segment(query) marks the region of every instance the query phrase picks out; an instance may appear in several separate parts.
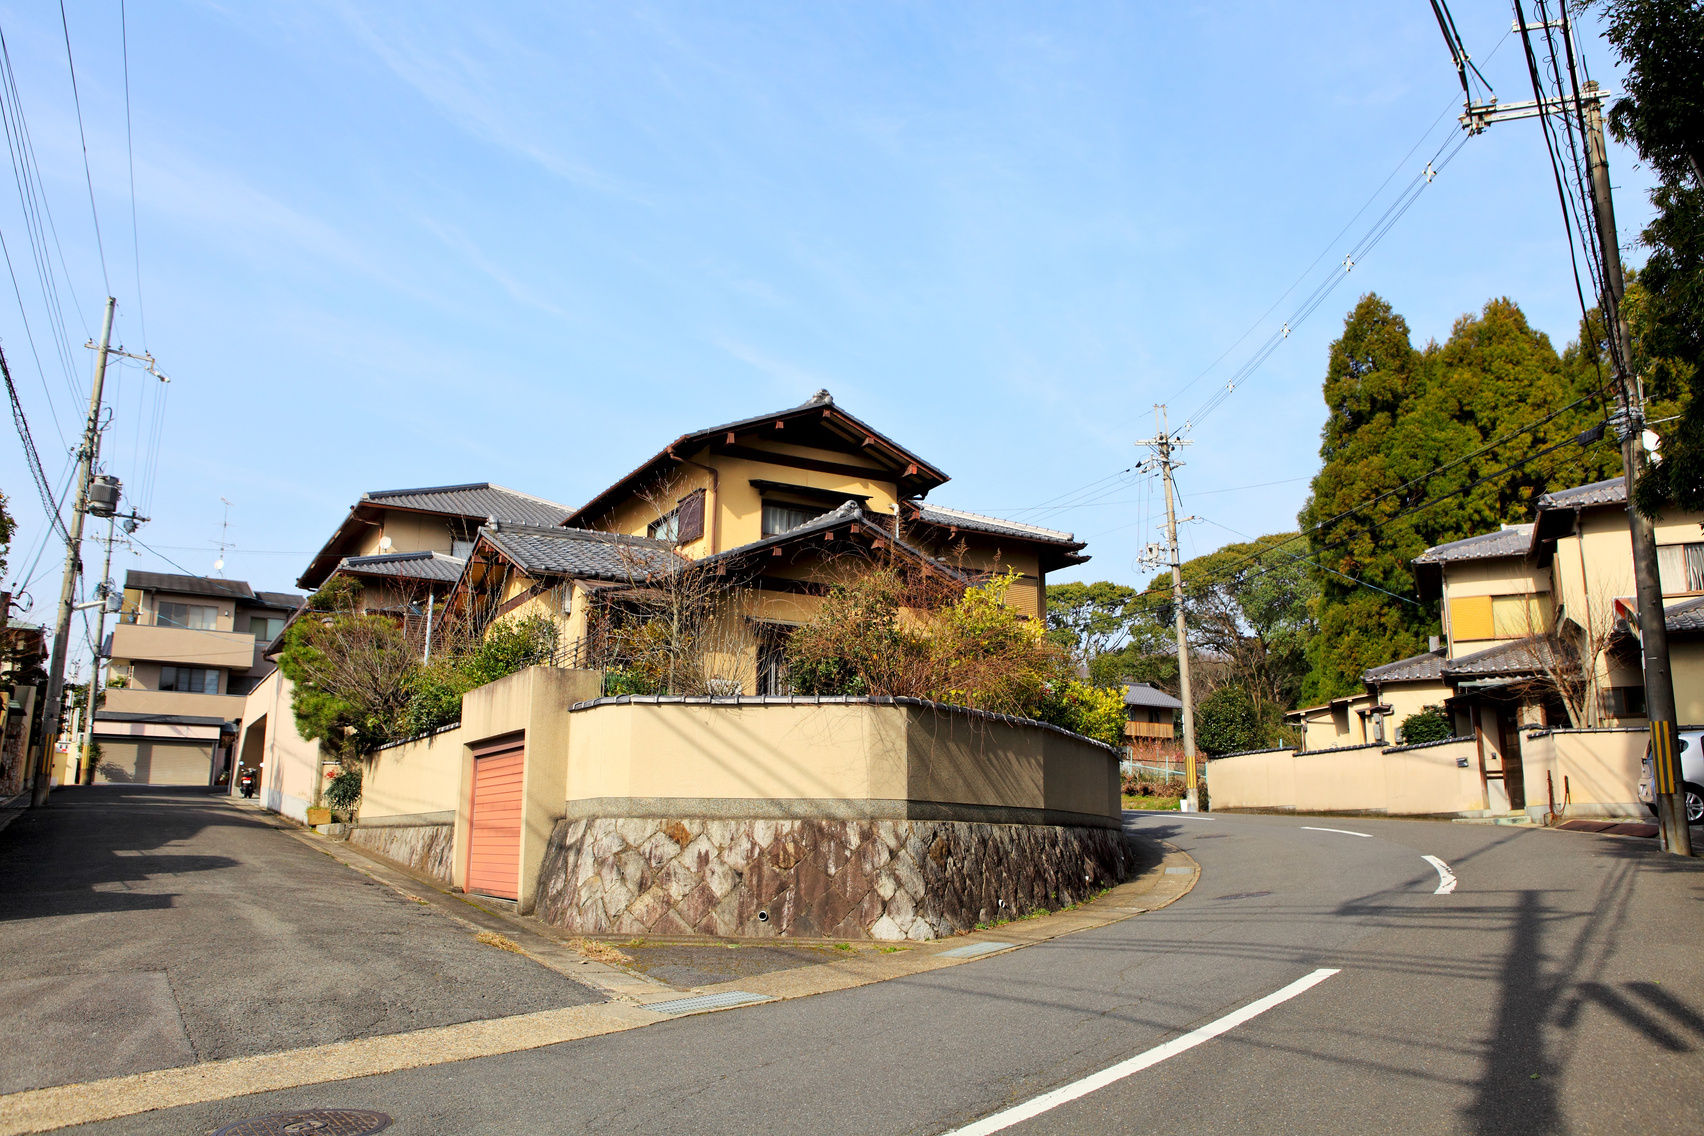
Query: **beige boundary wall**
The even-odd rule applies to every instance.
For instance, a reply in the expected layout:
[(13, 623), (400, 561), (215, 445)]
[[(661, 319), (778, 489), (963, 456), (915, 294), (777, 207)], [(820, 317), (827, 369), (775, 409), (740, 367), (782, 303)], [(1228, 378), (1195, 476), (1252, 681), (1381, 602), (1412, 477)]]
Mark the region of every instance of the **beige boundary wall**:
[(1649, 728), (1560, 729), (1525, 734), (1521, 745), (1528, 813), (1540, 818), (1549, 808), (1549, 794), (1553, 792), (1557, 814), (1567, 817), (1649, 817), (1649, 813), (1637, 798), (1637, 786), (1649, 737)]
[[(1479, 773), (1479, 743), (1470, 738), (1406, 747), (1364, 746), (1306, 752), (1281, 749), (1211, 759), (1207, 767), (1210, 804), (1214, 811), (1248, 810), (1407, 815), (1482, 815), (1489, 806)], [(1557, 814), (1565, 816), (1645, 816), (1637, 797), (1637, 782), (1649, 732), (1641, 727), (1538, 731), (1524, 734), (1521, 759), (1528, 814), (1541, 821), (1549, 811), (1552, 788)]]
[(1407, 747), (1358, 746), (1316, 751), (1273, 750), (1211, 759), (1207, 764), (1209, 799), (1212, 811), (1262, 810), (1316, 813), (1367, 813), (1401, 815), (1476, 814), (1487, 807), (1478, 769), (1478, 748), (1473, 739), (1453, 739)]
[[(368, 770), (351, 840), (459, 886), (465, 886), (474, 749), (513, 738), (526, 744), (518, 907), (525, 913), (543, 896), (559, 922), (571, 925), (594, 898), (601, 929), (649, 930), (662, 923), (687, 932), (867, 934), (885, 913), (887, 937), (928, 937), (956, 926), (961, 912), (987, 906), (998, 915), (1027, 897), (1057, 906), (1124, 877), (1127, 866), (1122, 840), (1117, 751), (1045, 724), (906, 699), (590, 697), (599, 691), (598, 673), (533, 667), (465, 695), (459, 726), (378, 751)], [(920, 867), (910, 890), (919, 911), (884, 912), (898, 886), (888, 877), (918, 855), (935, 858), (941, 885), (931, 890)], [(850, 898), (844, 874), (834, 898), (827, 880), (845, 866), (847, 842), (882, 862), (862, 875), (864, 891)], [(714, 853), (686, 851), (709, 824), (721, 838)], [(995, 865), (1027, 891), (1006, 896), (993, 878)], [(770, 876), (736, 867), (765, 855)], [(566, 876), (569, 830), (574, 828), (573, 879)], [(724, 904), (713, 920), (704, 899), (711, 891)]]

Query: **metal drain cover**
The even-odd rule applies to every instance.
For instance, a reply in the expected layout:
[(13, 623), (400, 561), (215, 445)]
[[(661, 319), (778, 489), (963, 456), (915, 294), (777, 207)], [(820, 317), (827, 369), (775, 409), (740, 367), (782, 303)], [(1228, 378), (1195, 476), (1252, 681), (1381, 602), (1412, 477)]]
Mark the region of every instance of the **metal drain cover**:
[(382, 1131), (391, 1124), (391, 1118), (383, 1113), (354, 1109), (313, 1109), (264, 1116), (240, 1121), (218, 1129), (212, 1136), (326, 1136), (364, 1136)]

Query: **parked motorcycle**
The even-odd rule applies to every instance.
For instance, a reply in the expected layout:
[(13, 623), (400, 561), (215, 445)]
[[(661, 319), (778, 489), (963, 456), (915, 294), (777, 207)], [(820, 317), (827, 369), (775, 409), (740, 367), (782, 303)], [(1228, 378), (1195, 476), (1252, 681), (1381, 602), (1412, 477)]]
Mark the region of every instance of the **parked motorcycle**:
[(258, 787), (257, 771), (250, 769), (244, 769), (239, 778), (239, 791), (244, 798), (253, 798), (256, 794)]

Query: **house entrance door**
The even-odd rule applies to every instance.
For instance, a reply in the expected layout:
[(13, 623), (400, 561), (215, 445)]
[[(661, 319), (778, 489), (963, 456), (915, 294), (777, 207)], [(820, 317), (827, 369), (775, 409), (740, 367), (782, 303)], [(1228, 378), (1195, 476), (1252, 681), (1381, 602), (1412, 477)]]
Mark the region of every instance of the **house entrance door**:
[(468, 868), (466, 890), (505, 899), (518, 900), (520, 841), (522, 817), (522, 785), (525, 757), (524, 743), (512, 743), (475, 754)]
[(1498, 708), (1498, 718), (1500, 731), (1499, 748), (1503, 756), (1504, 779), (1511, 810), (1525, 809), (1524, 783), (1521, 748), (1522, 741), (1514, 705), (1504, 705)]

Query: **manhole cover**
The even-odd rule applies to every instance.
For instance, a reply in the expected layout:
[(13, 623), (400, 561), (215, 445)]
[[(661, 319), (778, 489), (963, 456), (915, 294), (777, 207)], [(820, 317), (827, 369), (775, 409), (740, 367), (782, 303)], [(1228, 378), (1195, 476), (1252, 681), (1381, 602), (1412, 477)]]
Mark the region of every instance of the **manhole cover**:
[(340, 1136), (363, 1136), (381, 1131), (390, 1125), (392, 1119), (383, 1113), (353, 1109), (315, 1109), (270, 1115), (240, 1121), (217, 1130), (213, 1136)]

